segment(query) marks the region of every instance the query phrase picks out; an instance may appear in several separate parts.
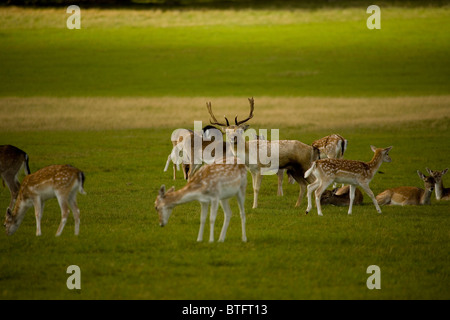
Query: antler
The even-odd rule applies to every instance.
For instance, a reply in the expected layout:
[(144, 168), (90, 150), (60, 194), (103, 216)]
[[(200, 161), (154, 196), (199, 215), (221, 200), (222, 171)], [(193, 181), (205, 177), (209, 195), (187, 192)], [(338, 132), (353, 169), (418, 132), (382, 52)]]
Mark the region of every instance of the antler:
[(252, 98), (248, 98), (250, 105), (250, 112), (249, 117), (244, 120), (240, 121), (237, 120), (237, 115), (235, 118), (235, 124), (238, 125), (239, 125), (246, 122), (252, 118), (253, 117), (254, 105), (254, 101), (253, 96)]
[[(229, 126), (229, 122), (227, 118), (224, 116), (227, 124), (218, 122), (218, 121), (215, 117), (212, 111), (211, 102), (208, 102), (206, 103), (208, 111), (211, 117), (210, 122), (211, 124), (215, 125), (224, 126), (228, 127)], [(211, 120), (212, 118), (212, 122)]]

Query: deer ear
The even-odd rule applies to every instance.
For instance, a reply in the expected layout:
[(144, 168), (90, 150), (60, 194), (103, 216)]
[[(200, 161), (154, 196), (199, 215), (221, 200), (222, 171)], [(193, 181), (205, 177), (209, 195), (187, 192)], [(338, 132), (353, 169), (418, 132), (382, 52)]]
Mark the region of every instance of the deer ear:
[(165, 195), (165, 185), (162, 185), (159, 191), (159, 195), (160, 197), (164, 197)]
[(442, 175), (446, 174), (448, 170), (448, 168), (446, 168), (446, 169), (442, 171)]
[(371, 145), (370, 147), (373, 152), (375, 152), (377, 148), (375, 146)]
[(422, 174), (424, 173), (422, 173), (418, 170), (417, 169), (417, 173), (422, 180), (425, 180), (425, 176)]
[(172, 186), (171, 188), (167, 190), (166, 194), (174, 191), (175, 190), (175, 186)]
[(246, 124), (241, 126), (243, 130), (244, 131), (245, 131), (251, 126), (247, 124)]
[(388, 147), (384, 149), (388, 152), (394, 147), (392, 146)]
[(431, 176), (433, 174), (432, 170), (427, 167), (426, 166), (426, 170)]

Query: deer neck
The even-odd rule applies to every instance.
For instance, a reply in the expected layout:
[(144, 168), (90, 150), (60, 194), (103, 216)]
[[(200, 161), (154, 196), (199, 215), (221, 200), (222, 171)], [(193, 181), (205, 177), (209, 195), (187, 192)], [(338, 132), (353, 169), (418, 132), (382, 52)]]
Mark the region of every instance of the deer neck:
[(198, 200), (201, 193), (197, 188), (192, 187), (192, 184), (189, 184), (178, 190), (167, 193), (166, 193), (165, 197), (165, 201), (170, 207), (174, 207), (178, 205), (196, 200)]
[(421, 197), (420, 202), (423, 205), (429, 205), (431, 202), (431, 198), (432, 190), (428, 189), (425, 189)]
[(31, 200), (32, 199), (23, 199), (20, 194), (19, 194), (18, 198), (15, 204), (14, 208), (12, 212), (12, 217), (15, 224), (20, 225), (24, 217), (26, 212), (33, 204)]
[(442, 198), (444, 191), (443, 181), (441, 179), (439, 182), (435, 184), (436, 199), (439, 200)]
[(370, 167), (369, 168), (371, 173), (371, 178), (375, 174), (381, 165), (382, 163), (382, 153), (378, 151), (376, 151), (371, 161), (366, 164)]

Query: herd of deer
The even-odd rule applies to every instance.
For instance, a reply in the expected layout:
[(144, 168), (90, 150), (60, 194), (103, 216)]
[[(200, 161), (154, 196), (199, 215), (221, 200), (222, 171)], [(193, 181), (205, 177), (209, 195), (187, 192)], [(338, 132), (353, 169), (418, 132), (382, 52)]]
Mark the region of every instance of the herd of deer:
[[(253, 118), (254, 106), (254, 99), (250, 97), (250, 115), (239, 122), (236, 115), (234, 125), (225, 116), (225, 122), (219, 122), (213, 114), (211, 104), (207, 102), (207, 109), (211, 117), (211, 125), (204, 127), (201, 133), (188, 130), (178, 130), (171, 137), (173, 149), (168, 158), (164, 172), (172, 159), (181, 152), (187, 156), (188, 161), (182, 164), (184, 177), (189, 182), (176, 192), (173, 187), (168, 190), (162, 184), (155, 202), (155, 208), (159, 215), (160, 226), (166, 225), (174, 207), (178, 205), (196, 200), (201, 203), (201, 221), (197, 241), (202, 241), (208, 210), (210, 210), (210, 242), (214, 242), (214, 227), (219, 204), (222, 206), (225, 216), (219, 240), (224, 241), (232, 213), (228, 200), (233, 197), (237, 197), (242, 226), (242, 241), (247, 241), (245, 226), (245, 210), (244, 206), (247, 180), (247, 171), (251, 172), (253, 187), (253, 209), (258, 207), (258, 198), (263, 172), (269, 165), (251, 154), (252, 150), (264, 150), (270, 153), (272, 147), (278, 151), (277, 167), (278, 183), (278, 195), (283, 196), (282, 184), (284, 173), (288, 175), (291, 183), (297, 182), (301, 189), (295, 206), (299, 207), (306, 191), (308, 202), (306, 213), (312, 210), (312, 193), (314, 192), (318, 214), (322, 215), (321, 204), (349, 205), (348, 215), (352, 213), (353, 204), (362, 204), (363, 196), (357, 186), (361, 187), (371, 199), (377, 210), (381, 214), (380, 205), (417, 205), (430, 204), (431, 194), (435, 188), (436, 200), (450, 200), (450, 188), (444, 188), (442, 178), (449, 170), (435, 171), (426, 168), (430, 176), (426, 176), (417, 170), (419, 177), (424, 181), (425, 189), (404, 186), (385, 190), (375, 197), (368, 185), (383, 162), (390, 162), (389, 152), (392, 147), (384, 148), (371, 147), (374, 154), (372, 160), (368, 162), (342, 159), (347, 146), (347, 140), (336, 133), (318, 140), (309, 145), (296, 140), (285, 140), (269, 141), (262, 137), (255, 136), (253, 140), (246, 141), (244, 135), (249, 126), (246, 122)], [(10, 190), (11, 198), (6, 214), (4, 226), (8, 235), (12, 235), (19, 227), (27, 210), (34, 205), (36, 221), (36, 235), (41, 235), (40, 225), (45, 201), (52, 198), (57, 198), (61, 211), (61, 221), (55, 236), (61, 235), (71, 208), (75, 221), (75, 235), (79, 234), (80, 212), (76, 201), (77, 193), (85, 194), (83, 187), (85, 177), (82, 171), (69, 165), (52, 165), (31, 173), (28, 163), (29, 157), (25, 152), (11, 145), (1, 145), (0, 150), (0, 176)], [(202, 165), (196, 159), (194, 147), (194, 139), (200, 139), (202, 151), (216, 143), (216, 148), (223, 151), (223, 156), (213, 163)], [(226, 142), (206, 138), (209, 130), (219, 130), (214, 125), (218, 125), (227, 138)], [(326, 190), (333, 183), (343, 183), (344, 187)], [(20, 185), (18, 176), (23, 169), (25, 176)], [(173, 162), (173, 177), (175, 180), (177, 163)], [(237, 152), (240, 144), (243, 148), (243, 152)], [(253, 158), (257, 161), (248, 161)]]
[[(225, 122), (219, 122), (212, 112), (211, 102), (207, 103), (207, 109), (211, 117), (210, 124), (200, 132), (184, 129), (177, 130), (171, 137), (173, 149), (167, 160), (164, 172), (168, 169), (169, 164), (181, 152), (187, 156), (188, 162), (183, 163), (183, 174), (188, 183), (176, 192), (173, 187), (168, 190), (162, 184), (155, 202), (155, 208), (158, 212), (161, 227), (166, 224), (175, 206), (195, 200), (201, 202), (201, 222), (197, 241), (202, 240), (209, 205), (211, 205), (210, 214), (210, 242), (214, 241), (214, 228), (219, 202), (224, 210), (225, 217), (219, 241), (224, 241), (231, 214), (228, 199), (237, 196), (242, 224), (242, 240), (246, 242), (244, 201), (246, 185), (246, 169), (251, 173), (253, 188), (253, 208), (258, 207), (258, 196), (262, 177), (261, 170), (268, 166), (259, 161), (249, 162), (252, 157), (250, 150), (269, 150), (273, 146), (278, 147), (278, 195), (283, 195), (282, 186), (284, 173), (287, 173), (291, 182), (297, 182), (301, 188), (295, 207), (300, 205), (306, 191), (308, 200), (307, 213), (312, 209), (312, 193), (315, 192), (315, 198), (318, 214), (322, 215), (321, 204), (349, 205), (348, 215), (352, 213), (353, 204), (362, 204), (363, 196), (357, 186), (361, 187), (371, 199), (376, 208), (377, 212), (381, 213), (380, 205), (417, 205), (430, 204), (431, 193), (436, 187), (436, 199), (450, 200), (450, 188), (443, 188), (442, 176), (449, 170), (437, 171), (427, 170), (430, 176), (425, 176), (418, 170), (418, 174), (425, 184), (425, 189), (404, 186), (385, 190), (375, 197), (368, 185), (383, 162), (392, 162), (388, 154), (392, 147), (384, 148), (371, 147), (374, 154), (372, 160), (368, 162), (342, 159), (347, 146), (347, 140), (337, 134), (330, 135), (316, 141), (309, 145), (296, 140), (267, 141), (262, 137), (255, 136), (253, 140), (248, 141), (244, 140), (244, 132), (250, 126), (245, 123), (253, 117), (254, 107), (254, 98), (249, 98), (250, 112), (248, 117), (240, 122), (236, 116), (234, 125), (225, 117)], [(201, 146), (203, 150), (215, 143), (221, 143), (224, 157), (215, 163), (202, 166), (195, 159), (193, 146), (195, 139), (201, 139)], [(226, 141), (209, 140), (209, 130), (220, 130), (215, 125), (219, 126), (221, 132), (226, 135)], [(344, 187), (326, 190), (332, 183), (343, 183)], [(238, 153), (239, 141), (244, 147), (244, 152)], [(176, 161), (173, 165), (173, 178), (176, 179)], [(231, 157), (235, 157), (233, 162), (225, 161)]]

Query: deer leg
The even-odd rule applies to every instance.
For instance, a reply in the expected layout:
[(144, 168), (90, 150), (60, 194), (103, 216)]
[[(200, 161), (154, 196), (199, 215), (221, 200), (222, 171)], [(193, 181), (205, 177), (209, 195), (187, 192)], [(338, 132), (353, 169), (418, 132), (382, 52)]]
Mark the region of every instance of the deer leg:
[(278, 179), (278, 186), (277, 195), (279, 196), (283, 196), (283, 189), (282, 187), (284, 175), (285, 170), (283, 169), (279, 169), (277, 173)]
[(374, 195), (368, 184), (363, 183), (365, 184), (360, 184), (361, 187), (372, 200), (372, 201), (374, 204), (377, 211), (377, 212), (381, 214), (382, 212)]
[(201, 205), (201, 212), (200, 223), (200, 227), (198, 235), (197, 241), (200, 242), (203, 240), (204, 227), (206, 220), (208, 212), (209, 203), (205, 202), (202, 202)]
[(312, 192), (316, 190), (320, 185), (320, 181), (318, 179), (313, 183), (308, 185), (307, 188), (307, 195), (308, 203), (306, 211), (306, 214), (308, 214), (312, 208)]
[(214, 226), (217, 214), (219, 203), (219, 201), (217, 200), (213, 200), (211, 201), (210, 218), (210, 236), (209, 243), (214, 242)]
[(320, 183), (319, 187), (315, 190), (315, 199), (318, 212), (318, 215), (320, 216), (324, 215), (322, 213), (320, 200), (322, 195), (322, 194), (332, 182), (333, 181), (326, 181), (322, 180)]
[(237, 196), (238, 204), (240, 213), (242, 229), (242, 240), (243, 242), (247, 242), (246, 230), (245, 226), (246, 222), (245, 209), (244, 205), (245, 203), (245, 187), (243, 190), (241, 189)]
[(223, 209), (224, 213), (224, 223), (220, 234), (219, 241), (220, 242), (224, 242), (229, 224), (232, 214), (231, 208), (230, 207), (229, 202), (226, 198), (225, 200), (221, 200), (220, 203)]
[(77, 193), (76, 189), (75, 192), (71, 197), (68, 202), (69, 205), (74, 217), (75, 226), (75, 230), (74, 234), (77, 235), (79, 234), (80, 218), (80, 211), (77, 205), (76, 198), (76, 191)]
[(300, 180), (298, 181), (300, 188), (299, 196), (298, 198), (295, 207), (299, 207), (301, 203), (305, 193), (307, 186), (304, 180)]
[(262, 178), (260, 171), (259, 170), (256, 172), (251, 172), (252, 176), (253, 187), (254, 195), (254, 199), (252, 208), (257, 208), (258, 204), (258, 196)]
[(13, 210), (20, 187), (20, 184), (17, 178), (17, 174), (6, 173), (2, 177), (8, 188), (10, 192), (10, 196), (11, 198), (10, 203), (8, 207), (12, 210)]
[(350, 188), (349, 193), (350, 200), (348, 214), (351, 215), (352, 213), (352, 208), (354, 200), (355, 195), (355, 191), (356, 187), (355, 185), (350, 185), (349, 188)]
[(65, 197), (56, 195), (61, 209), (61, 221), (56, 233), (56, 236), (60, 236), (62, 232), (67, 221), (67, 218), (70, 212), (70, 211), (67, 200)]
[(41, 219), (42, 217), (44, 204), (39, 197), (33, 200), (33, 204), (35, 208), (36, 227), (36, 236), (41, 236)]

